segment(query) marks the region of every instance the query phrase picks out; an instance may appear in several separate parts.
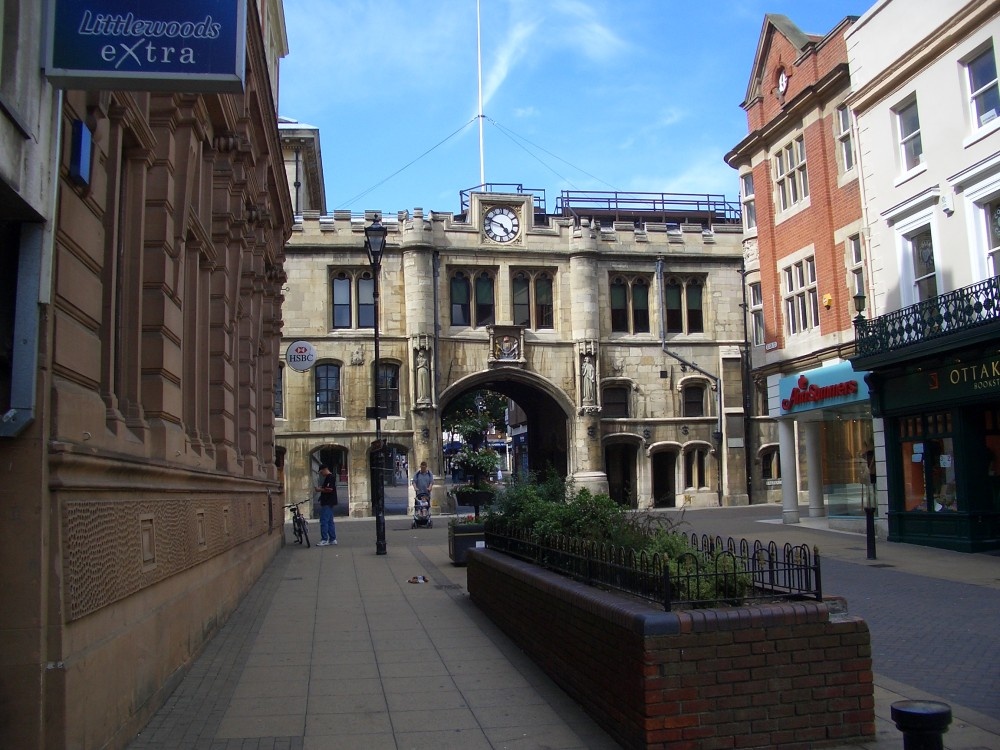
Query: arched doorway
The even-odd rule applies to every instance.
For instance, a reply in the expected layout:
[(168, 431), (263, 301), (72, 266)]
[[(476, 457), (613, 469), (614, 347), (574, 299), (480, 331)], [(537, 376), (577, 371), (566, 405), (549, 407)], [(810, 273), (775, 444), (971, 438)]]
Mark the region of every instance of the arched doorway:
[(678, 452), (674, 450), (660, 450), (652, 455), (652, 483), (653, 503), (654, 507), (663, 508), (676, 506), (676, 492), (677, 464)]
[[(309, 488), (317, 487), (319, 480), (319, 467), (325, 464), (337, 478), (338, 505), (334, 509), (335, 516), (349, 516), (350, 500), (348, 489), (348, 452), (345, 448), (338, 446), (322, 446), (313, 451), (310, 458), (311, 475)], [(319, 518), (319, 495), (313, 491), (310, 507), (312, 518)]]
[(520, 437), (524, 445), (517, 458), (525, 462), (518, 465), (519, 469), (542, 474), (550, 470), (565, 478), (569, 473), (573, 457), (570, 455), (573, 405), (562, 391), (536, 374), (509, 367), (500, 368), (468, 376), (457, 382), (442, 393), (439, 400), (441, 413), (445, 412), (453, 401), (471, 390), (484, 390), (496, 392), (512, 400), (524, 414), (524, 430)]
[(389, 443), (386, 449), (385, 462), (383, 468), (385, 499), (385, 515), (407, 515), (410, 505), (410, 499), (409, 479), (415, 469), (410, 467), (407, 447), (397, 443)]
[(610, 497), (621, 505), (632, 508), (638, 507), (637, 483), (636, 467), (637, 463), (637, 446), (631, 443), (617, 442), (606, 445), (604, 453), (605, 469), (608, 478), (609, 492)]

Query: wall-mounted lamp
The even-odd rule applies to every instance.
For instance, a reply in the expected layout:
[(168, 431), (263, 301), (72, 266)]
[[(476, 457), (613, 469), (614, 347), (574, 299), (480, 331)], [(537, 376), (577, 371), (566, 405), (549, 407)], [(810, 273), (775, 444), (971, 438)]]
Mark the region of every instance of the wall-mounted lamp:
[(828, 293), (823, 295), (822, 299), (822, 303), (825, 308), (829, 310), (831, 308), (833, 300), (832, 295)]
[(866, 298), (863, 292), (858, 291), (853, 297), (856, 313), (855, 322), (862, 321), (864, 320), (863, 312), (864, 312), (866, 305)]

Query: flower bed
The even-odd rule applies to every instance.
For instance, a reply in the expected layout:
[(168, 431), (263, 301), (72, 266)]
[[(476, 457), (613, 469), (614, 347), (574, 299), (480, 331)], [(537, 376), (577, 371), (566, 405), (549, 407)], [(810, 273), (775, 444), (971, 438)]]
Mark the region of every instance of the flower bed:
[(874, 735), (874, 704), (869, 630), (864, 620), (847, 615), (843, 600), (765, 604), (715, 609), (666, 612), (627, 597), (595, 589), (492, 550), (478, 549), (468, 552), (468, 588), (472, 600), (626, 748), (687, 749), (721, 747), (802, 749), (827, 746)]

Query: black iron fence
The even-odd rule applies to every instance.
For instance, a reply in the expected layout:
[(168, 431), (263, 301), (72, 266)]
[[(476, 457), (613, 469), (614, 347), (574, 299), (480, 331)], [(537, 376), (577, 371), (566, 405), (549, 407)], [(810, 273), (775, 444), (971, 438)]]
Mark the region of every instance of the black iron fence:
[(805, 546), (739, 539), (691, 535), (683, 535), (689, 546), (689, 550), (673, 557), (560, 535), (538, 536), (523, 528), (494, 522), (487, 523), (485, 538), (487, 547), (533, 563), (593, 586), (615, 590), (662, 605), (665, 609), (737, 605), (753, 601), (822, 599), (819, 551)]

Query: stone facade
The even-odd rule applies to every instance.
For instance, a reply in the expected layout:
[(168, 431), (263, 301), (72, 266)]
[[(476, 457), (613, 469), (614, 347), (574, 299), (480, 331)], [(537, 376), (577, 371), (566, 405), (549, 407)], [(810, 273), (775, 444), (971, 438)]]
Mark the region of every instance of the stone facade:
[[(720, 447), (742, 445), (744, 425), (741, 350), (743, 340), (741, 227), (730, 223), (677, 223), (633, 216), (618, 221), (545, 214), (534, 195), (515, 192), (471, 192), (461, 214), (426, 212), (419, 208), (380, 218), (389, 230), (379, 283), (380, 357), (388, 371), (391, 408), (381, 430), (391, 450), (406, 459), (411, 471), (425, 458), (437, 477), (444, 467), (440, 416), (452, 400), (469, 390), (488, 389), (511, 397), (526, 414), (530, 470), (552, 466), (582, 486), (609, 492), (620, 501), (636, 507), (745, 503), (745, 472), (740, 451), (720, 451)], [(375, 428), (364, 410), (374, 404), (373, 333), (370, 318), (370, 267), (364, 248), (364, 228), (376, 217), (304, 210), (287, 248), (283, 348), (301, 339), (315, 346), (317, 367), (306, 373), (283, 368), (278, 442), (285, 454), (288, 493), (299, 500), (311, 495), (318, 463), (334, 463), (342, 479), (351, 515), (371, 514), (367, 454)], [(432, 501), (439, 508), (448, 506), (442, 484)]]
[[(281, 321), (282, 250), (292, 219), (276, 124), (277, 64), (286, 51), (281, 0), (248, 2), (245, 93), (201, 95), (139, 91), (67, 90), (58, 95), (37, 72), (42, 31), (37, 3), (8, 3), (4, 27), (3, 93), (4, 163), (4, 256), (2, 403), (0, 566), (5, 602), (0, 620), (0, 746), (41, 748), (123, 747), (166, 697), (186, 667), (226, 619), (281, 544), (281, 486), (274, 460), (272, 404)], [(90, 135), (89, 162), (74, 159), (73, 134)], [(24, 97), (7, 98), (19, 86)]]

